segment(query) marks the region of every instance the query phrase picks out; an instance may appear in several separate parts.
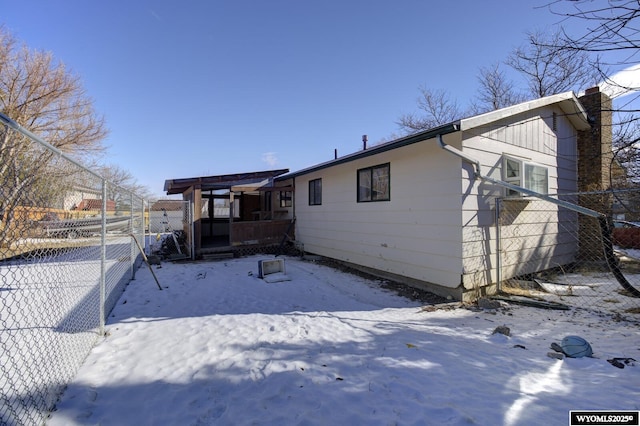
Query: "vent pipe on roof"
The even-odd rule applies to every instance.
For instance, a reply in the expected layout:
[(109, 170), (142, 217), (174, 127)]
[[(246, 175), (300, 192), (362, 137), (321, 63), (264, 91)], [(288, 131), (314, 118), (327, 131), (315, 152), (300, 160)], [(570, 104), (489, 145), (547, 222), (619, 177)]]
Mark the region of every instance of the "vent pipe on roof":
[(362, 136), (363, 148), (363, 150), (366, 150), (367, 148), (367, 141), (368, 139), (366, 134)]
[(334, 149), (334, 159), (337, 159), (338, 158), (338, 154), (337, 149)]

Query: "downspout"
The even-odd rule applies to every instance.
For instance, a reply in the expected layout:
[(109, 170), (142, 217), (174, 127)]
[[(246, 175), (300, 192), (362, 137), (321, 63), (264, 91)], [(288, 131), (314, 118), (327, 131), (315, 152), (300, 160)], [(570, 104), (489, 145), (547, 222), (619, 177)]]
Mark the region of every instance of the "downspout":
[[(474, 181), (481, 177), (481, 166), (479, 161), (467, 155), (461, 151), (444, 143), (441, 133), (435, 136), (439, 146), (446, 151), (452, 154), (473, 165), (474, 169), (473, 180)], [(499, 251), (496, 251), (497, 265), (500, 261)], [(464, 279), (461, 275), (461, 284)], [(456, 126), (458, 131), (460, 126)], [(497, 273), (499, 278), (499, 270)]]
[(496, 283), (497, 291), (500, 292), (502, 291), (502, 257), (500, 254), (502, 251), (502, 242), (501, 227), (499, 224), (501, 213), (501, 207), (502, 203), (500, 199), (496, 199), (495, 206), (495, 216), (494, 216), (496, 231)]
[(296, 181), (295, 175), (292, 179), (292, 185), (293, 189), (292, 192), (293, 196), (293, 200), (292, 207), (293, 205), (292, 211), (292, 215), (294, 219), (296, 216), (296, 193), (295, 188), (296, 184), (295, 179)]
[(479, 161), (467, 155), (461, 151), (449, 145), (445, 144), (442, 138), (442, 135), (438, 134), (436, 137), (438, 143), (441, 148), (466, 161), (474, 166), (474, 180), (481, 177), (481, 166)]

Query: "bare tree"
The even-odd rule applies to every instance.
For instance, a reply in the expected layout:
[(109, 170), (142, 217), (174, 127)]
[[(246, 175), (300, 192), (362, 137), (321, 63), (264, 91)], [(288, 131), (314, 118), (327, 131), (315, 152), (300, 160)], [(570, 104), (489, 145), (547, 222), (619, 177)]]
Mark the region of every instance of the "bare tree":
[(619, 175), (615, 176), (615, 166), (610, 167), (612, 171), (611, 180), (619, 187), (626, 186), (630, 184), (637, 186), (640, 182), (640, 162), (637, 161), (640, 156), (640, 126), (637, 120), (622, 119), (614, 128), (613, 137), (614, 155), (612, 160), (624, 169), (625, 173), (625, 179), (621, 181)]
[[(586, 24), (584, 30), (577, 34), (570, 34), (563, 30), (560, 37), (547, 44), (546, 48), (561, 51), (598, 54), (597, 68), (599, 72), (600, 81), (613, 88), (618, 88), (617, 94), (640, 91), (640, 86), (637, 82), (637, 77), (627, 81), (621, 81), (611, 78), (611, 68), (618, 70), (633, 68), (633, 74), (637, 76), (638, 68), (638, 53), (640, 49), (640, 3), (636, 0), (597, 1), (577, 0), (556, 0), (547, 5), (550, 11), (566, 20), (582, 21)], [(637, 108), (617, 108), (616, 112), (640, 112)]]
[(435, 90), (420, 86), (420, 96), (417, 100), (418, 109), (422, 110), (422, 115), (411, 114), (403, 114), (397, 122), (401, 130), (407, 133), (412, 133), (432, 128), (452, 121), (460, 118), (461, 112), (456, 101), (451, 99), (446, 91), (439, 90)]
[(479, 71), (478, 81), (479, 87), (476, 99), (472, 101), (471, 110), (472, 114), (479, 114), (507, 107), (526, 100), (526, 96), (522, 93), (516, 90), (514, 83), (507, 78), (506, 74), (501, 70), (499, 62), (489, 67), (481, 67)]
[(602, 2), (595, 2), (591, 0), (556, 0), (548, 5), (551, 12), (567, 19), (579, 19), (587, 22), (587, 27), (583, 34), (575, 36), (564, 32), (559, 46), (565, 49), (583, 52), (596, 52), (627, 51), (632, 53), (622, 62), (627, 63), (638, 63), (634, 55), (640, 47), (640, 30), (637, 24), (640, 17), (640, 5), (637, 0), (621, 0)]
[(112, 164), (110, 165), (103, 165), (97, 167), (99, 174), (110, 183), (110, 187), (108, 190), (108, 198), (117, 202), (118, 202), (123, 190), (136, 194), (141, 197), (150, 199), (151, 193), (150, 189), (138, 183), (135, 177), (128, 171), (123, 169), (116, 165)]
[(79, 77), (71, 74), (61, 62), (56, 62), (50, 52), (33, 51), (24, 46), (18, 46), (16, 41), (4, 28), (0, 26), (0, 58), (2, 62), (0, 69), (0, 111), (27, 129), (61, 150), (79, 157), (98, 154), (104, 151), (102, 143), (107, 133), (103, 118), (97, 115), (93, 107), (93, 101), (86, 94)]
[(514, 50), (505, 62), (524, 77), (527, 87), (527, 93), (533, 98), (539, 98), (571, 90), (578, 91), (594, 85), (600, 80), (600, 74), (587, 53), (579, 51), (559, 49), (555, 48), (561, 39), (561, 34), (557, 33), (548, 36), (540, 32), (534, 32), (527, 35), (529, 43)]
[[(600, 74), (600, 80), (610, 91), (620, 95), (640, 91), (637, 75), (638, 53), (640, 49), (640, 3), (636, 0), (597, 1), (575, 0), (556, 0), (548, 4), (550, 11), (566, 20), (581, 21), (585, 23), (584, 30), (576, 34), (562, 33), (561, 37), (546, 47), (550, 49), (567, 52), (599, 54), (597, 68)], [(637, 186), (640, 181), (640, 125), (640, 110), (637, 105), (638, 94), (632, 94), (623, 100), (618, 100), (613, 108), (614, 119), (613, 144), (615, 163), (612, 167), (612, 175), (617, 174), (613, 169), (616, 164), (620, 164), (626, 172), (627, 182)], [(612, 78), (609, 68), (613, 68), (623, 72)], [(631, 73), (631, 78), (618, 79), (625, 72)], [(617, 186), (626, 186), (616, 178)]]
[[(19, 43), (4, 27), (0, 26), (0, 113), (48, 142), (60, 150), (75, 156), (79, 159), (94, 156), (103, 151), (102, 141), (107, 133), (103, 119), (95, 113), (91, 99), (86, 96), (79, 78), (68, 72), (63, 64), (55, 61), (51, 53), (30, 50)], [(0, 247), (10, 233), (17, 206), (48, 205), (56, 196), (56, 182), (60, 192), (69, 180), (70, 170), (62, 166), (55, 152), (36, 145), (28, 138), (3, 123), (0, 126)]]
[[(587, 53), (554, 48), (561, 36), (557, 34), (550, 36), (539, 32), (528, 34), (528, 43), (514, 50), (504, 63), (514, 69), (522, 78), (526, 87), (519, 89), (506, 75), (499, 64), (480, 68), (478, 77), (479, 87), (476, 97), (470, 102), (469, 113), (478, 114), (510, 106), (523, 101), (572, 90), (579, 91), (597, 83), (600, 75), (597, 68), (591, 62)], [(397, 123), (403, 131), (413, 132), (430, 128), (460, 118), (462, 111), (454, 100), (450, 99), (446, 92), (420, 87), (421, 94), (417, 102), (421, 115), (411, 114), (402, 115)]]

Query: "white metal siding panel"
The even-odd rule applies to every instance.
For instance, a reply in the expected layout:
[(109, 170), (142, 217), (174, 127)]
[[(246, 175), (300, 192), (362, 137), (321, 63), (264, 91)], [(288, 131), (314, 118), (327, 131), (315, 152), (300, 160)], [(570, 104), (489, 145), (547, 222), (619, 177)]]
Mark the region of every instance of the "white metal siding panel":
[[(538, 245), (523, 244), (524, 240), (521, 237), (512, 239), (506, 236), (502, 259), (502, 278), (507, 279), (519, 275), (527, 274), (541, 271), (555, 267), (568, 265), (575, 261), (576, 248), (575, 240), (563, 242), (547, 236), (540, 236), (540, 240)], [(533, 236), (528, 239), (532, 240)]]
[[(502, 180), (502, 155), (510, 155), (528, 162), (548, 167), (549, 193), (573, 191), (576, 184), (577, 167), (576, 144), (576, 131), (559, 109), (550, 106), (536, 111), (528, 111), (485, 127), (471, 129), (463, 135), (463, 149), (465, 153), (480, 161), (483, 174)], [(466, 187), (463, 180), (463, 193), (467, 193), (463, 203), (463, 247), (464, 286), (469, 288), (494, 282), (497, 278), (497, 247), (495, 235), (495, 197), (504, 194), (501, 188), (478, 181), (471, 187)], [(514, 239), (510, 234), (521, 235), (525, 230), (521, 227), (536, 216), (527, 202), (523, 202), (522, 211), (513, 225), (502, 227), (503, 278), (507, 277), (525, 260), (540, 256), (540, 261), (534, 267), (545, 267), (572, 259), (576, 247), (567, 237), (566, 226), (557, 227), (567, 219), (558, 219), (555, 224), (549, 224), (542, 235), (534, 231), (525, 238)], [(553, 129), (553, 112), (556, 112), (556, 130)]]
[(557, 193), (577, 192), (577, 180), (578, 176), (577, 165), (578, 160), (577, 145), (577, 132), (568, 119), (558, 111), (557, 127), (557, 143), (556, 147), (557, 151), (556, 162), (557, 160)]
[[(304, 245), (305, 251), (452, 288), (459, 286), (462, 267), (460, 169), (460, 161), (438, 147), (435, 140), (430, 140), (296, 177), (296, 214), (297, 218), (296, 239)], [(357, 186), (356, 169), (390, 163), (390, 201), (360, 203), (356, 202)], [(308, 206), (308, 180), (322, 178), (322, 206)]]

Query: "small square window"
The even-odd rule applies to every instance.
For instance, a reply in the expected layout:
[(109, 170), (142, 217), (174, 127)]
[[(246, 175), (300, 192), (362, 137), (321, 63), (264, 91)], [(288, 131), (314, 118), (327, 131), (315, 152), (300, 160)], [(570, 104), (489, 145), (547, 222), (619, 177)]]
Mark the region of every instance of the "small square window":
[(280, 207), (284, 208), (285, 207), (291, 207), (292, 205), (292, 192), (290, 191), (280, 191)]
[(357, 175), (358, 184), (357, 201), (360, 202), (383, 201), (390, 201), (390, 164), (385, 164), (358, 170)]
[(309, 205), (322, 205), (322, 179), (315, 179), (310, 181), (309, 182)]

